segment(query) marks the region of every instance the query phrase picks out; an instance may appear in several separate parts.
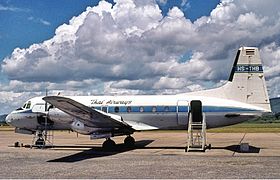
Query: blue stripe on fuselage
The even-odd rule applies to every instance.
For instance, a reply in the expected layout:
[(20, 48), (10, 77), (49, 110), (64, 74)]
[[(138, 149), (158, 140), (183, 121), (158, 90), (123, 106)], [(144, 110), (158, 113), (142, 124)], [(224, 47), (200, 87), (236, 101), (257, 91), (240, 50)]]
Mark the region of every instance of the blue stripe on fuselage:
[[(111, 113), (118, 113), (116, 112), (123, 113), (137, 113), (141, 112), (145, 113), (150, 112), (188, 112), (189, 110), (189, 106), (108, 106), (108, 112)], [(257, 110), (245, 108), (228, 107), (208, 106), (203, 106), (203, 112), (248, 112), (259, 111)], [(95, 109), (101, 110), (101, 107), (96, 106)], [(107, 111), (106, 107), (102, 107), (106, 109), (102, 109), (105, 111)], [(143, 109), (143, 111), (140, 111), (140, 109)], [(156, 110), (153, 109), (156, 108)], [(178, 107), (178, 111), (177, 109)]]

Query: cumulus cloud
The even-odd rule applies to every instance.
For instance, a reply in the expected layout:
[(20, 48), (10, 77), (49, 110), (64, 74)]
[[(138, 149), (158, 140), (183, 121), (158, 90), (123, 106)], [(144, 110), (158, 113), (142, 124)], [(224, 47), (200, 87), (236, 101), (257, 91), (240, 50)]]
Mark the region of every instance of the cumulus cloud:
[(261, 57), (266, 59), (264, 62), (264, 71), (265, 73), (268, 86), (269, 93), (271, 97), (280, 97), (280, 85), (279, 87), (280, 81), (280, 46), (275, 43), (277, 42), (273, 42), (264, 46), (260, 49)]
[[(202, 17), (193, 22), (184, 17), (184, 13), (177, 7), (171, 8), (165, 17), (158, 6), (153, 0), (136, 1), (128, 0), (116, 0), (114, 6), (102, 0), (97, 7), (88, 7), (85, 12), (71, 19), (68, 24), (63, 24), (56, 29), (54, 37), (41, 43), (33, 45), (25, 49), (16, 48), (10, 56), (5, 58), (1, 66), (2, 72), (10, 79), (9, 83), (1, 87), (0, 92), (7, 92), (11, 90), (15, 93), (14, 97), (19, 93), (29, 93), (27, 96), (33, 93), (41, 93), (44, 88), (60, 90), (67, 89), (69, 94), (73, 94), (76, 90), (78, 94), (142, 94), (157, 93), (161, 94), (176, 93), (198, 90), (217, 86), (221, 84), (221, 80), (226, 80), (230, 71), (236, 51), (241, 45), (250, 46), (256, 46), (260, 48), (265, 68), (270, 96), (279, 96), (279, 78), (280, 26), (278, 5), (280, 5), (277, 0), (270, 0), (263, 2), (257, 2), (249, 0), (224, 0), (207, 16)], [(183, 61), (184, 54), (191, 54), (192, 55)], [(181, 1), (186, 5), (187, 1)]]

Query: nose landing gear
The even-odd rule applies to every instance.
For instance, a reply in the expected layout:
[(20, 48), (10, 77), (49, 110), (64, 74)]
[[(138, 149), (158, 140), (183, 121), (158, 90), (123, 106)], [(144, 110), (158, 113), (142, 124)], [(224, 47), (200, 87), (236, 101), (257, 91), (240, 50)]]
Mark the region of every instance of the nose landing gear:
[(33, 144), (37, 147), (41, 147), (41, 148), (45, 146), (45, 141), (43, 136), (43, 132), (41, 131), (37, 131), (34, 137), (35, 142)]
[(40, 147), (43, 146), (41, 147), (45, 146), (45, 142), (43, 138), (38, 138), (35, 143), (35, 145)]
[(32, 146), (39, 148), (41, 148), (52, 147), (53, 145), (53, 131), (49, 132), (44, 130), (37, 130), (34, 135), (32, 143)]

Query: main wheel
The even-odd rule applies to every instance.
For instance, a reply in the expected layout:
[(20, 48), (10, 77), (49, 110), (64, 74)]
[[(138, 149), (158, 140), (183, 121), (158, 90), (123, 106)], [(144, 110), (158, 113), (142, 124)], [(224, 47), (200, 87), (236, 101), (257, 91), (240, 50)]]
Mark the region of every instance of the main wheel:
[(102, 144), (103, 149), (108, 150), (113, 150), (115, 148), (116, 144), (113, 140), (109, 139), (106, 139), (108, 140), (104, 141), (103, 146)]
[(131, 136), (127, 136), (124, 141), (125, 146), (128, 147), (134, 147), (135, 145), (135, 139)]

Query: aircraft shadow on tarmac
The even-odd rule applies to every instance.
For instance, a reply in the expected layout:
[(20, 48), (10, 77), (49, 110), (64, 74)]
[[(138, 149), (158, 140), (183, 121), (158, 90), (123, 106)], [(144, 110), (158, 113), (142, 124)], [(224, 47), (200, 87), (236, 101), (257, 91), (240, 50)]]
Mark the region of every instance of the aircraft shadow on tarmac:
[[(240, 150), (240, 146), (238, 145), (229, 145), (231, 146), (221, 147), (211, 147), (211, 148), (210, 150), (208, 146), (206, 149), (211, 151), (211, 149), (222, 149), (231, 151), (235, 153), (258, 153), (260, 152), (260, 148), (252, 146), (249, 146), (249, 151), (245, 152), (243, 152)], [(154, 147), (142, 147), (143, 150), (144, 149), (180, 149), (184, 150), (187, 148), (185, 147), (164, 146), (158, 147), (152, 146)], [(197, 152), (202, 152), (199, 150), (197, 150)], [(141, 149), (142, 148), (137, 148), (137, 149)], [(194, 149), (193, 152), (196, 152)]]
[(60, 149), (58, 150), (69, 148), (72, 150), (76, 148), (77, 150), (81, 150), (81, 148), (91, 148), (75, 154), (70, 155), (55, 159), (47, 161), (48, 162), (68, 162), (70, 163), (84, 160), (93, 158), (97, 158), (102, 157), (109, 156), (125, 152), (130, 151), (136, 149), (141, 149), (143, 148), (154, 141), (155, 140), (142, 140), (136, 142), (135, 147), (131, 148), (125, 147), (125, 145), (123, 144), (117, 144), (113, 151), (107, 151), (102, 148), (103, 147), (85, 146), (54, 146), (55, 149)]
[(229, 145), (231, 146), (221, 147), (213, 147), (210, 149), (223, 149), (228, 150), (233, 152), (242, 153), (258, 153), (260, 152), (260, 148), (252, 146), (249, 146), (249, 151), (245, 152), (242, 152), (240, 149), (240, 145)]
[[(185, 147), (163, 146), (158, 147), (158, 146), (147, 147), (147, 144), (148, 145), (154, 141), (155, 140), (142, 140), (136, 142), (135, 147), (131, 148), (125, 147), (125, 145), (123, 144), (117, 144), (114, 150), (115, 151), (107, 151), (102, 148), (103, 147), (97, 146), (99, 147), (87, 145), (87, 146), (82, 145), (68, 146), (54, 146), (55, 150), (69, 150), (73, 151), (73, 150), (82, 151), (74, 154), (55, 159), (47, 161), (48, 162), (68, 162), (70, 163), (84, 160), (94, 158), (109, 156), (121, 153), (126, 152), (137, 149), (180, 149), (185, 150)], [(260, 152), (260, 148), (252, 146), (249, 146), (249, 151), (247, 152), (241, 152), (240, 150), (240, 146), (238, 145), (229, 145), (231, 146), (221, 147), (211, 147), (211, 149), (223, 149), (231, 151), (235, 153), (258, 153)], [(80, 150), (83, 148), (91, 148), (83, 151)]]

